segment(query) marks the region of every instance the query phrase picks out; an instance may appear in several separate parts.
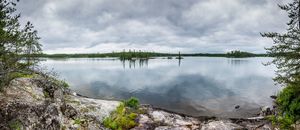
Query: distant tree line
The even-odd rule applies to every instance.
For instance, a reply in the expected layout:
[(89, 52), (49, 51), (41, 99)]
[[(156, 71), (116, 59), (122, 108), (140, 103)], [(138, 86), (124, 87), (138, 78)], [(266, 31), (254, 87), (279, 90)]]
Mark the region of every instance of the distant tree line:
[(247, 52), (236, 50), (232, 51), (231, 51), (227, 53), (226, 52), (227, 57), (241, 58), (246, 57), (254, 57), (255, 55), (255, 54)]
[(180, 54), (176, 53), (161, 53), (157, 52), (137, 51), (124, 51), (122, 52), (102, 53), (73, 54), (43, 54), (35, 55), (35, 57), (55, 58), (99, 58), (110, 57), (114, 57), (122, 59), (126, 59), (143, 58), (148, 59), (146, 58), (157, 57), (173, 57), (192, 56), (197, 56), (216, 57), (229, 57), (234, 58), (253, 57), (267, 57), (271, 55), (265, 54), (256, 54), (247, 52), (237, 51), (232, 52), (228, 53), (184, 53)]

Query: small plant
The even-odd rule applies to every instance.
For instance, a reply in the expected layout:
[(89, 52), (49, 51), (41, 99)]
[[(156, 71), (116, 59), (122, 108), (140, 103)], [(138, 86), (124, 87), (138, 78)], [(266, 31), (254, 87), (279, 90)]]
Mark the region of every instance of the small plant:
[(69, 88), (69, 84), (65, 81), (62, 80), (61, 82), (60, 80), (62, 87), (67, 88)]
[(74, 124), (76, 124), (81, 125), (85, 123), (87, 121), (85, 119), (77, 118), (74, 120)]
[(9, 128), (13, 130), (21, 130), (22, 124), (18, 121), (14, 121), (9, 123)]
[(45, 98), (50, 98), (50, 96), (48, 92), (44, 91), (43, 93)]
[(133, 97), (129, 98), (131, 99), (125, 100), (122, 102), (124, 103), (126, 107), (128, 107), (136, 109), (139, 107), (139, 100), (137, 98)]
[(119, 105), (115, 111), (113, 111), (109, 117), (105, 118), (103, 122), (104, 126), (113, 130), (124, 130), (132, 128), (136, 126), (137, 124), (135, 121), (138, 115), (137, 113), (139, 105), (139, 102), (137, 98), (133, 98), (133, 97), (129, 99), (124, 101)]
[(58, 86), (59, 86), (63, 88), (69, 88), (69, 84), (67, 82), (63, 80), (59, 80), (56, 78), (55, 77), (51, 77), (55, 85), (56, 84)]
[(76, 124), (80, 125), (81, 123), (81, 119), (78, 118), (74, 120), (74, 124)]

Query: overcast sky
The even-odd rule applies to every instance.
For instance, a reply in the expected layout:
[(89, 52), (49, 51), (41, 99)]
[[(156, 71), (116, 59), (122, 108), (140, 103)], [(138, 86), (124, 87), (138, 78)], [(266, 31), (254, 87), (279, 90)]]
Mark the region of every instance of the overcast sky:
[(198, 52), (214, 53), (219, 52), (226, 52), (232, 50), (240, 50), (261, 53), (265, 52), (264, 47), (272, 46), (272, 41), (261, 37), (259, 33), (272, 31), (283, 32), (286, 27), (287, 18), (285, 12), (281, 11), (277, 5), (281, 0), (21, 0), (18, 6), (22, 16), (21, 22), (31, 21), (35, 26), (38, 31), (41, 38), (40, 42), (43, 46), (45, 53), (85, 53), (121, 51), (124, 49), (131, 49), (164, 52), (176, 52), (180, 51), (185, 53)]

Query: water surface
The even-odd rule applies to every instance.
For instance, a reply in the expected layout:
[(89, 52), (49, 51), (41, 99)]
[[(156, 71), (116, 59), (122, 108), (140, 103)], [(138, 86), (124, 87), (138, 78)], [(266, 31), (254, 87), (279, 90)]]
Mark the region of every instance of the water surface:
[[(196, 116), (209, 116), (213, 115), (222, 116), (244, 116), (253, 113), (255, 109), (264, 106), (271, 105), (270, 95), (276, 94), (280, 88), (275, 86), (272, 77), (274, 77), (274, 66), (266, 66), (262, 65), (272, 59), (268, 58), (243, 58), (239, 59), (227, 58), (195, 57), (186, 57), (182, 60), (174, 59), (164, 59), (160, 58), (140, 61), (122, 61), (115, 59), (96, 58), (52, 59), (48, 59), (42, 62), (43, 65), (52, 68), (59, 73), (61, 78), (65, 79), (71, 86), (71, 89), (83, 95), (94, 98), (105, 99), (114, 99), (119, 100), (131, 97), (131, 96), (138, 97), (142, 103), (151, 104), (157, 107), (176, 112)], [(234, 108), (239, 105), (239, 109)]]

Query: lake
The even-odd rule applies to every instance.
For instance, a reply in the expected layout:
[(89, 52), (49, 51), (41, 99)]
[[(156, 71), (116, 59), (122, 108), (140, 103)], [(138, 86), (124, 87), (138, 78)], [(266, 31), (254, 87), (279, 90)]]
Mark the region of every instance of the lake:
[[(118, 100), (126, 99), (133, 96), (139, 98), (141, 103), (150, 104), (156, 107), (175, 112), (195, 116), (211, 116), (242, 117), (253, 116), (261, 106), (270, 106), (272, 102), (270, 96), (277, 93), (281, 88), (274, 85), (272, 78), (274, 75), (275, 66), (265, 66), (262, 64), (272, 60), (271, 58), (231, 58), (209, 57), (184, 57), (184, 59), (168, 59), (158, 58), (146, 60), (123, 61), (111, 58), (81, 58), (59, 59), (47, 59), (41, 62), (42, 65), (59, 73), (60, 77), (69, 83), (72, 90), (82, 95), (94, 98)], [(239, 105), (238, 109), (234, 108)]]

